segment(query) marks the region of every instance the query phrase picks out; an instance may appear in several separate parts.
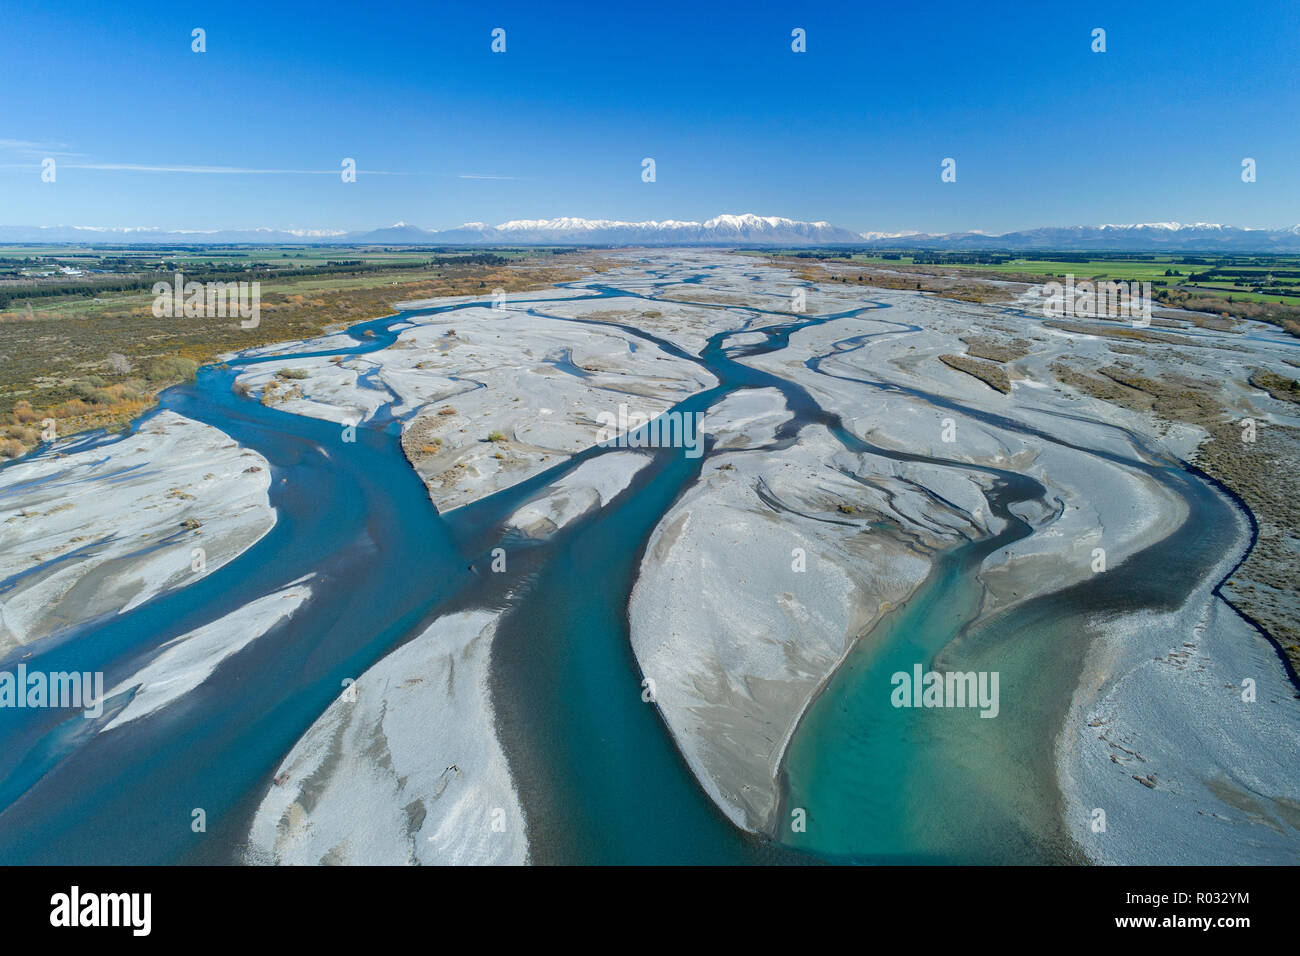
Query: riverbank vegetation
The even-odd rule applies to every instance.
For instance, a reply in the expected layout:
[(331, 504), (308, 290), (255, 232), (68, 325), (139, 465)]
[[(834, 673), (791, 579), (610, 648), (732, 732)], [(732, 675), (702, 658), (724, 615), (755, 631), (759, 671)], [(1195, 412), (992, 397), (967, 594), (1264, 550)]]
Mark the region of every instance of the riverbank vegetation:
[(789, 264), (835, 263), (861, 268), (855, 278), (851, 271), (835, 273), (829, 281), (852, 281), (892, 289), (912, 288), (966, 301), (998, 301), (996, 282), (1043, 283), (1073, 275), (1076, 280), (1150, 282), (1152, 298), (1157, 305), (1176, 310), (1207, 314), (1224, 319), (1248, 319), (1270, 323), (1300, 337), (1300, 255), (1245, 255), (1105, 253), (972, 253), (902, 250), (840, 248), (753, 253), (776, 256)]
[[(427, 250), (379, 247), (204, 247), (99, 249), (51, 246), (0, 249), (0, 458), (18, 457), (50, 434), (62, 436), (90, 429), (121, 427), (150, 407), (161, 389), (193, 378), (196, 367), (229, 352), (308, 338), (364, 320), (391, 314), (397, 302), (446, 296), (490, 294), (497, 288), (510, 292), (543, 287), (579, 276), (579, 259), (566, 250)], [(246, 329), (240, 317), (155, 317), (153, 283), (172, 282), (178, 270), (187, 282), (260, 282), (260, 317), (256, 327)]]

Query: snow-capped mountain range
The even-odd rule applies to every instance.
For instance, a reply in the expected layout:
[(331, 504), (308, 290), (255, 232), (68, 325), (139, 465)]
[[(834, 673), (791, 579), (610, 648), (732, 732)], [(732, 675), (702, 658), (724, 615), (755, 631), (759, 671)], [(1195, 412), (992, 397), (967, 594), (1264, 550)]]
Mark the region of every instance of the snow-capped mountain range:
[(899, 248), (926, 248), (960, 250), (1004, 250), (1121, 251), (1300, 252), (1300, 225), (1276, 229), (1252, 229), (1219, 224), (1162, 222), (1137, 224), (1109, 224), (1094, 226), (1048, 227), (994, 235), (976, 232), (953, 233), (940, 235), (913, 234), (874, 240), (869, 244)]
[(147, 228), (107, 228), (76, 226), (34, 227), (0, 226), (0, 243), (229, 244), (555, 245), (644, 246), (801, 246), (852, 245), (882, 248), (921, 248), (963, 250), (987, 250), (1140, 251), (1151, 250), (1269, 252), (1300, 252), (1300, 225), (1278, 229), (1251, 229), (1218, 224), (1169, 222), (1117, 225), (1049, 227), (999, 234), (972, 231), (945, 234), (854, 232), (823, 221), (813, 222), (747, 214), (717, 216), (703, 222), (671, 220), (636, 222), (600, 219), (566, 218), (509, 221), (496, 225), (474, 222), (443, 230), (428, 230), (403, 222), (370, 231), (290, 230), (263, 229), (200, 231), (170, 231)]

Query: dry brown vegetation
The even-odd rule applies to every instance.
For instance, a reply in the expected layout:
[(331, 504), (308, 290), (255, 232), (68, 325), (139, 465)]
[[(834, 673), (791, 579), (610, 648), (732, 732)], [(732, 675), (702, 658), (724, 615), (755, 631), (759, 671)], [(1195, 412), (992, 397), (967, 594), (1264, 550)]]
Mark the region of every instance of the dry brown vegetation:
[(1300, 669), (1300, 623), (1295, 612), (1295, 569), (1300, 551), (1300, 475), (1295, 466), (1300, 449), (1300, 430), (1276, 424), (1257, 428), (1255, 443), (1243, 443), (1241, 425), (1235, 420), (1221, 420), (1208, 427), (1212, 437), (1197, 450), (1196, 463), (1239, 495), (1256, 517), (1258, 528), (1257, 542), (1226, 588), (1229, 598), (1254, 618), (1278, 641), (1294, 666)]
[(1273, 398), (1291, 403), (1300, 404), (1300, 381), (1261, 369), (1252, 373), (1248, 380), (1251, 385), (1269, 393)]
[(1294, 570), (1300, 550), (1300, 472), (1294, 465), (1300, 457), (1300, 430), (1275, 425), (1257, 427), (1255, 442), (1244, 442), (1241, 418), (1219, 402), (1217, 382), (1172, 373), (1155, 380), (1120, 362), (1096, 370), (1101, 377), (1087, 374), (1059, 360), (1050, 367), (1060, 381), (1084, 393), (1127, 408), (1150, 413), (1169, 421), (1184, 422), (1204, 427), (1210, 436), (1194, 454), (1195, 464), (1237, 494), (1257, 520), (1259, 537), (1226, 589), (1229, 598), (1271, 634), (1296, 667), (1300, 667), (1300, 628), (1294, 609)]
[(1010, 392), (1010, 382), (1008, 374), (1004, 368), (999, 365), (965, 356), (951, 355), (940, 355), (939, 359), (945, 364), (955, 369), (966, 373), (980, 380), (990, 387), (1005, 394)]
[(1077, 334), (1085, 334), (1119, 338), (1149, 343), (1159, 343), (1181, 345), (1192, 345), (1197, 343), (1187, 341), (1188, 337), (1145, 330), (1117, 324), (1113, 326), (1096, 323), (1088, 323), (1054, 319), (1043, 321), (1045, 326)]
[(252, 329), (242, 328), (238, 318), (155, 318), (150, 295), (124, 294), (80, 304), (76, 308), (16, 309), (0, 316), (0, 456), (17, 457), (41, 440), (42, 423), (52, 419), (58, 436), (91, 429), (121, 427), (149, 408), (162, 388), (192, 378), (197, 365), (209, 363), (224, 353), (310, 337), (364, 320), (393, 314), (395, 302), (482, 293), (501, 287), (508, 292), (535, 289), (578, 277), (578, 260), (559, 256), (541, 265), (526, 259), (506, 266), (450, 266), (414, 277), (407, 269), (387, 283), (368, 276), (364, 286), (337, 281), (320, 288), (303, 288), (288, 280), (262, 283), (260, 325)]
[(1132, 407), (1149, 408), (1150, 402), (1145, 400), (1139, 405), (1135, 406), (1129, 391), (1112, 381), (1096, 378), (1079, 371), (1057, 360), (1049, 368), (1059, 381), (1083, 393), (1101, 400)]
[(967, 355), (1000, 363), (1018, 360), (1029, 353), (1031, 343), (1027, 339), (1015, 338), (1008, 342), (989, 336), (967, 336), (960, 339), (967, 347)]
[(855, 263), (834, 271), (820, 264), (811, 264), (801, 259), (777, 259), (777, 264), (793, 269), (800, 278), (811, 282), (838, 283), (897, 290), (930, 292), (944, 298), (980, 303), (992, 303), (1010, 301), (1012, 296), (1006, 288), (967, 277), (953, 277), (917, 272), (903, 274), (888, 270), (881, 270)]
[(1230, 302), (1227, 297), (1182, 288), (1157, 291), (1154, 297), (1163, 304), (1175, 308), (1196, 312), (1211, 313), (1223, 321), (1233, 318), (1249, 319), (1277, 325), (1292, 335), (1300, 336), (1300, 308), (1282, 303), (1257, 302), (1234, 296)]

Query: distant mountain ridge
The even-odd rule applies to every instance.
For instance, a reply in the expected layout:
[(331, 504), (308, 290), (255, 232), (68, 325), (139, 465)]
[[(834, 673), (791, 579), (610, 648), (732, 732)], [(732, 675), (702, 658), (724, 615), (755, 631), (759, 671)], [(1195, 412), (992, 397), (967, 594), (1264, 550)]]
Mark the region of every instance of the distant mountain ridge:
[(412, 237), (418, 234), (424, 238), (415, 241), (462, 244), (546, 244), (563, 243), (609, 245), (657, 245), (816, 244), (861, 242), (861, 234), (836, 227), (827, 222), (805, 222), (778, 217), (744, 215), (719, 215), (703, 222), (669, 220), (639, 222), (565, 217), (545, 220), (512, 220), (493, 226), (483, 223), (468, 223), (456, 228), (439, 231), (426, 231), (401, 223), (393, 227), (340, 237), (340, 241), (365, 242), (394, 242), (398, 235)]
[(880, 247), (961, 250), (986, 250), (1139, 251), (1300, 252), (1300, 225), (1279, 229), (1250, 229), (1219, 224), (1170, 222), (1142, 224), (1056, 227), (1047, 227), (995, 235), (971, 232), (938, 235), (914, 234), (869, 240), (868, 244)]
[(477, 222), (443, 230), (428, 230), (403, 222), (370, 231), (290, 230), (258, 229), (202, 231), (171, 231), (142, 228), (48, 227), (0, 226), (0, 243), (190, 244), (488, 245), (729, 246), (807, 246), (850, 245), (879, 248), (919, 248), (964, 251), (982, 250), (1300, 252), (1300, 225), (1279, 229), (1250, 229), (1219, 224), (1170, 222), (1118, 225), (1047, 227), (1000, 234), (961, 232), (947, 234), (855, 232), (822, 221), (814, 222), (746, 214), (717, 216), (703, 222), (670, 220), (637, 222), (567, 217), (543, 220), (511, 220), (494, 226)]

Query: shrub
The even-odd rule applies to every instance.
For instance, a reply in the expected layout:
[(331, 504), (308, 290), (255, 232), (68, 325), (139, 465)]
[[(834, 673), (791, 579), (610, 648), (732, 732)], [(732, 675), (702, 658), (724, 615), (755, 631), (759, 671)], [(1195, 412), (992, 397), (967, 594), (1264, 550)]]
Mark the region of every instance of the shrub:
[(79, 398), (92, 404), (99, 405), (113, 404), (113, 397), (101, 386), (97, 386), (87, 379), (72, 383), (72, 392)]
[(57, 419), (79, 417), (89, 414), (94, 410), (94, 406), (78, 398), (66, 401), (49, 410), (49, 416)]
[(145, 363), (144, 370), (147, 380), (151, 382), (182, 382), (194, 380), (198, 365), (192, 360), (176, 356), (166, 356), (150, 359)]
[(309, 377), (309, 370), (300, 368), (281, 368), (275, 373), (278, 378), (288, 380), (301, 380)]

